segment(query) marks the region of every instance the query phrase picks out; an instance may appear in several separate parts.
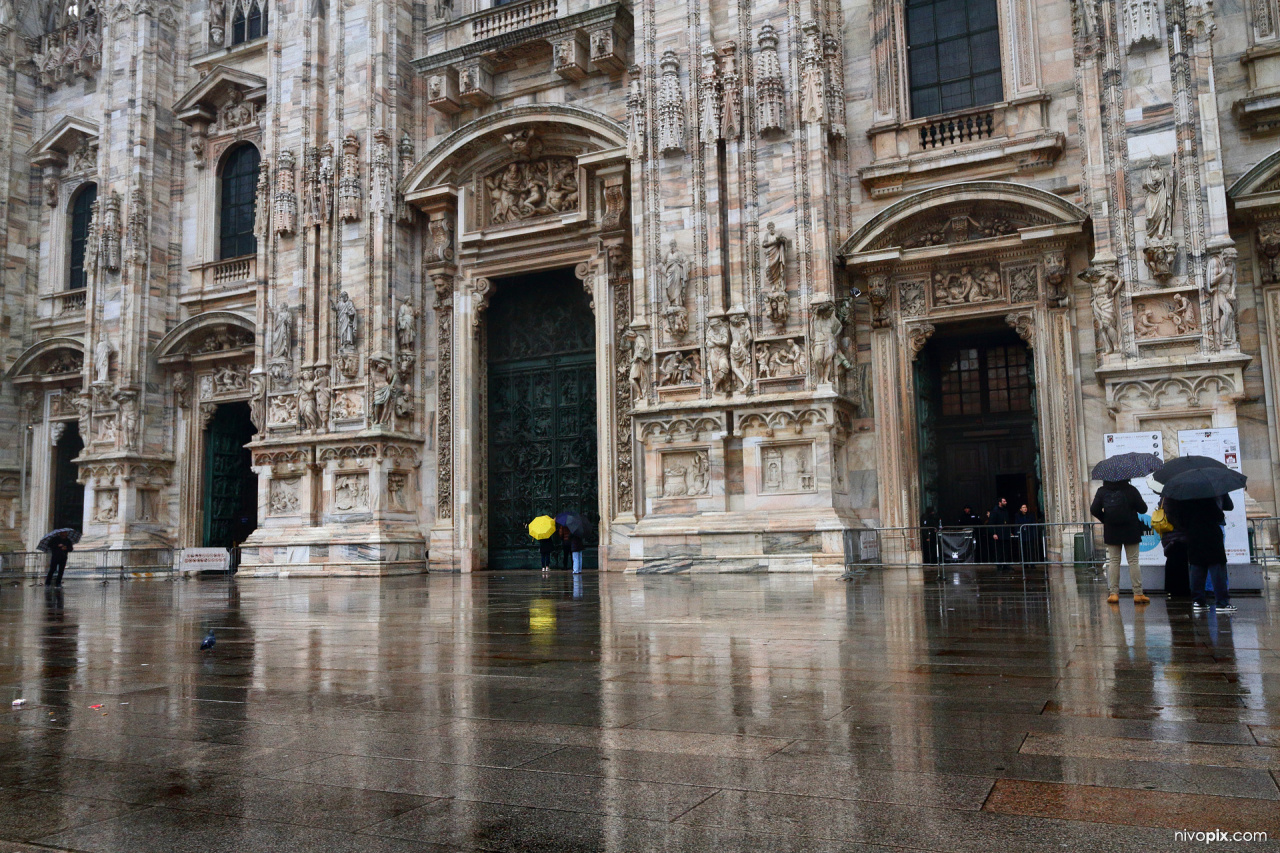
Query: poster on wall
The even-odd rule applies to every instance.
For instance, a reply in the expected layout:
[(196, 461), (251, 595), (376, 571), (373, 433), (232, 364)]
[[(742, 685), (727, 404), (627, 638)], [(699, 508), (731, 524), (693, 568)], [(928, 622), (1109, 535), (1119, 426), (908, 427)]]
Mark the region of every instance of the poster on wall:
[[(1149, 453), (1163, 459), (1163, 435), (1158, 431), (1114, 433), (1104, 435), (1104, 454), (1107, 459), (1124, 453)], [(1153, 532), (1147, 532), (1143, 537), (1140, 544), (1140, 565), (1164, 565), (1165, 559), (1158, 535)], [(1140, 493), (1148, 508), (1146, 514), (1148, 518), (1157, 506), (1159, 498), (1149, 487), (1144, 477), (1131, 481)]]
[[(1240, 472), (1240, 448), (1238, 428), (1223, 428), (1179, 431), (1180, 454), (1205, 456), (1221, 461), (1233, 470)], [(1234, 508), (1226, 513), (1225, 545), (1228, 564), (1250, 563), (1245, 505), (1245, 491), (1241, 489), (1230, 494)]]

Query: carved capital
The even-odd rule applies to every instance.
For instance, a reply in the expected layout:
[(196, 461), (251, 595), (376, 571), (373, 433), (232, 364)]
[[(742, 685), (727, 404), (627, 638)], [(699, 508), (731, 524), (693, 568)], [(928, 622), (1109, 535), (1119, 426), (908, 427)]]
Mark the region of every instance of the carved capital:
[(473, 330), (478, 330), (482, 320), (483, 313), (487, 308), (492, 292), (492, 282), (487, 278), (476, 278), (471, 281), (470, 286), (472, 306), (472, 324)]
[(937, 328), (929, 322), (907, 327), (907, 343), (910, 359), (914, 361), (935, 332)]
[(1026, 342), (1029, 348), (1034, 349), (1036, 345), (1036, 336), (1034, 314), (1030, 311), (1021, 311), (1008, 314), (1005, 318), (1006, 323)]

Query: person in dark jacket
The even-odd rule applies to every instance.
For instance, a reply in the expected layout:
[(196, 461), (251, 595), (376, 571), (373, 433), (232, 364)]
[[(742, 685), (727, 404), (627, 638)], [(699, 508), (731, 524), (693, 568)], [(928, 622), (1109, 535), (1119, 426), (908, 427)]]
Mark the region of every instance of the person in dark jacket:
[(558, 537), (549, 536), (538, 541), (540, 556), (541, 568), (543, 572), (551, 570), (550, 569), (555, 546), (559, 541)]
[(1108, 555), (1108, 603), (1118, 603), (1120, 556), (1122, 548), (1127, 559), (1135, 604), (1147, 604), (1150, 600), (1143, 592), (1141, 570), (1139, 561), (1140, 543), (1145, 528), (1138, 514), (1147, 512), (1147, 506), (1140, 493), (1128, 480), (1122, 481), (1105, 481), (1095, 494), (1091, 507), (1091, 515), (1101, 521)]
[(49, 565), (45, 580), (45, 586), (61, 586), (63, 577), (69, 554), (74, 548), (73, 543), (64, 535), (60, 535), (49, 544)]
[(561, 527), (561, 536), (566, 554), (571, 556), (572, 574), (582, 574), (582, 554), (584, 547), (583, 537), (572, 534), (568, 527)]
[[(1187, 552), (1188, 537), (1185, 531), (1179, 530), (1175, 528), (1160, 535), (1161, 546), (1165, 557), (1165, 590), (1167, 598), (1186, 598), (1191, 596)], [(1166, 501), (1162, 496), (1157, 509), (1164, 508), (1168, 520), (1168, 507), (1173, 501)]]
[(1041, 532), (1033, 526), (1037, 523), (1036, 519), (1028, 504), (1022, 503), (1014, 517), (1014, 523), (1018, 534), (1021, 558), (1025, 562), (1039, 562), (1043, 559), (1040, 553)]
[(1224, 509), (1233, 509), (1233, 503), (1228, 496), (1183, 501), (1165, 500), (1166, 515), (1177, 531), (1185, 532), (1187, 540), (1186, 549), (1194, 611), (1202, 611), (1207, 608), (1205, 581), (1211, 576), (1216, 609), (1220, 613), (1235, 612), (1236, 608), (1230, 602), (1223, 527), (1225, 523)]
[(1008, 569), (1013, 557), (1013, 530), (1010, 524), (1012, 517), (1007, 498), (1001, 497), (988, 515), (988, 522), (990, 526), (987, 532), (989, 544), (991, 548), (991, 560), (997, 563), (998, 570)]
[(924, 564), (935, 564), (941, 562), (939, 549), (938, 532), (941, 525), (941, 520), (939, 515), (933, 507), (928, 507), (921, 519), (921, 539)]

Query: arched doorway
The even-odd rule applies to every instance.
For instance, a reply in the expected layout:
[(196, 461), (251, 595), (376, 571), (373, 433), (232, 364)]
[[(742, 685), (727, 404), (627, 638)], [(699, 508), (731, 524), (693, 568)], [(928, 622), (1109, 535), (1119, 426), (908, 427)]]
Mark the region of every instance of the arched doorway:
[(244, 402), (220, 403), (208, 425), (205, 446), (205, 479), (203, 491), (203, 546), (208, 547), (231, 547), (244, 540), (257, 526), (257, 480), (251, 466), (250, 452), (246, 446), (255, 433), (248, 404)]
[[(537, 567), (538, 554), (526, 526), (534, 516), (572, 510), (594, 519), (598, 510), (595, 321), (587, 295), (571, 269), (561, 269), (497, 281), (486, 319), (488, 411), (489, 568)], [(596, 538), (589, 536), (583, 563), (594, 568)]]
[(84, 486), (78, 480), (78, 468), (74, 460), (83, 452), (84, 442), (80, 435), (78, 421), (65, 422), (64, 430), (53, 451), (53, 506), (52, 529), (66, 527), (82, 531), (84, 512)]

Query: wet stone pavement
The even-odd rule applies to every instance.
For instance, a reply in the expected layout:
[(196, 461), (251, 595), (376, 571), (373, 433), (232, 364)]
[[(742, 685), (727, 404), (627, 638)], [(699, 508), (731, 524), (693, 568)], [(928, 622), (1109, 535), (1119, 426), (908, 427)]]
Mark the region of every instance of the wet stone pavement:
[[(1238, 614), (1194, 616), (1186, 603), (1108, 606), (1097, 580), (1055, 567), (1048, 581), (966, 571), (937, 584), (906, 570), (872, 573), (852, 582), (812, 576), (612, 576), (517, 573), (387, 579), (71, 582), (60, 593), (24, 584), (0, 588), (0, 853), (32, 850), (191, 853), (266, 851), (817, 851), (1123, 851), (1280, 849), (1280, 600), (1274, 575), (1263, 597), (1240, 597)], [(1268, 832), (1271, 842), (1178, 842), (1179, 829)], [(217, 646), (201, 653), (200, 640), (212, 626)]]

